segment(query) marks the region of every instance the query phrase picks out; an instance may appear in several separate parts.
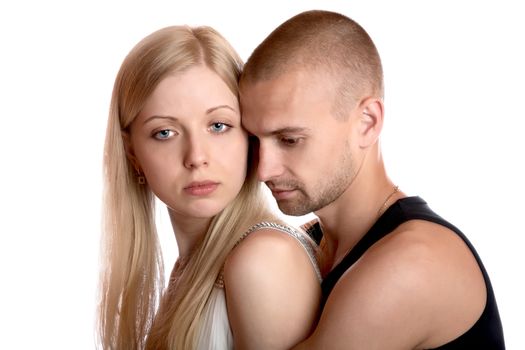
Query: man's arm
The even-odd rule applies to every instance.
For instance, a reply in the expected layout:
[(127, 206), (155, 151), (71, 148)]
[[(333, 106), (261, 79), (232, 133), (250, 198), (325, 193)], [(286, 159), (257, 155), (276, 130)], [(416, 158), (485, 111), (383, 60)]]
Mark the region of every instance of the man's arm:
[(461, 335), (473, 325), (482, 313), (486, 302), (486, 286), (477, 262), (465, 243), (453, 232), (439, 225), (421, 221), (411, 221), (402, 225), (395, 231), (371, 247), (352, 268), (343, 275), (330, 294), (317, 327), (311, 337), (294, 349), (409, 349), (432, 348), (445, 344)]

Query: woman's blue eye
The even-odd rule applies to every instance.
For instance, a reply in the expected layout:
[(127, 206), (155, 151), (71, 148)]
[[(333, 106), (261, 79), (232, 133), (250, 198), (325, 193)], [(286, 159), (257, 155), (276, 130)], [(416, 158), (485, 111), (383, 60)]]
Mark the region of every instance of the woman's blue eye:
[(155, 133), (154, 136), (156, 139), (160, 139), (161, 140), (169, 138), (173, 133), (174, 132), (168, 129), (164, 129), (166, 130), (162, 130)]
[(224, 132), (230, 128), (230, 126), (224, 123), (218, 122), (217, 123), (213, 123), (210, 127), (212, 132), (220, 133)]

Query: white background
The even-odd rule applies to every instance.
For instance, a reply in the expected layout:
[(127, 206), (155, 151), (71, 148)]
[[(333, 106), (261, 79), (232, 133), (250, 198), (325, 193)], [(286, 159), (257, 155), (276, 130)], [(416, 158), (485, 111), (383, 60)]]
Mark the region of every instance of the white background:
[[(245, 59), (259, 42), (278, 24), (302, 10), (318, 8), (340, 11), (361, 23), (376, 42), (384, 63), (386, 86), (386, 121), (382, 142), (389, 174), (404, 192), (423, 196), (436, 211), (462, 229), (476, 246), (492, 278), (504, 327), (508, 349), (524, 349), (523, 328), (524, 303), (523, 250), (524, 235), (523, 138), (525, 61), (523, 12), (516, 1), (318, 1), (243, 2), (211, 1), (116, 1), (103, 3), (88, 1), (6, 1), (0, 5), (0, 214), (0, 349), (92, 349), (98, 263), (101, 208), (101, 164), (104, 133), (113, 80), (124, 57), (135, 43), (154, 30), (173, 24), (212, 25), (227, 38)], [(177, 254), (172, 233), (165, 224), (166, 214), (164, 209), (159, 213), (168, 268)]]

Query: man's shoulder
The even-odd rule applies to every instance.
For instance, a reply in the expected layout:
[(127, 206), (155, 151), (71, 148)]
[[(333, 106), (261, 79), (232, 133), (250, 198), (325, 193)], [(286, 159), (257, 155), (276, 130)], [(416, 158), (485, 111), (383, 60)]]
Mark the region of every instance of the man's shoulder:
[[(358, 331), (374, 329), (379, 332), (401, 332), (405, 326), (411, 328), (417, 341), (425, 342), (425, 347), (433, 347), (455, 338), (468, 330), (481, 314), (484, 308), (486, 297), (486, 289), (482, 273), (471, 251), (460, 237), (448, 228), (431, 222), (419, 220), (411, 220), (402, 224), (389, 234), (370, 247), (353, 266), (346, 271), (336, 284), (328, 298), (323, 315), (334, 314), (334, 324), (348, 322), (348, 327)], [(367, 319), (375, 321), (366, 326), (352, 321), (350, 314), (358, 314)], [(390, 323), (403, 320), (398, 329)]]
[[(434, 288), (436, 283), (451, 282), (459, 275), (473, 271), (477, 274), (481, 272), (473, 253), (460, 236), (447, 227), (432, 222), (421, 220), (411, 220), (402, 224), (390, 233), (371, 246), (356, 263), (352, 268), (358, 273), (362, 266), (371, 279), (375, 276), (369, 272), (396, 269), (396, 279), (407, 279), (406, 283), (416, 280), (418, 286), (423, 288), (427, 283), (429, 287)], [(440, 282), (436, 282), (441, 274), (445, 274)]]

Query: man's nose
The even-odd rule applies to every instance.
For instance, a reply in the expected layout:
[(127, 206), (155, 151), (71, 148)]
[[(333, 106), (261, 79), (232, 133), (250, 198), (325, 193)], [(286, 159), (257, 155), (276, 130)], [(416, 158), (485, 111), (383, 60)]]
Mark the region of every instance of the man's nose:
[(265, 182), (277, 177), (283, 173), (283, 167), (280, 160), (281, 158), (277, 150), (276, 150), (269, 145), (262, 142), (259, 145), (259, 161), (257, 171), (258, 181)]

